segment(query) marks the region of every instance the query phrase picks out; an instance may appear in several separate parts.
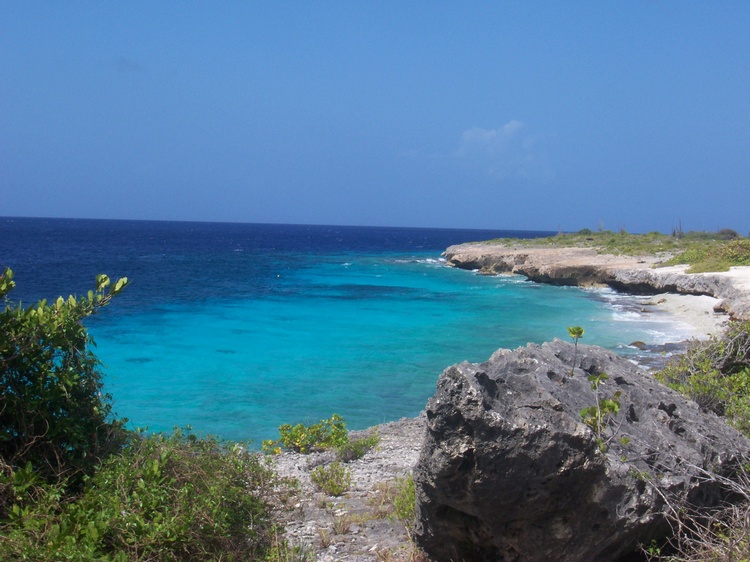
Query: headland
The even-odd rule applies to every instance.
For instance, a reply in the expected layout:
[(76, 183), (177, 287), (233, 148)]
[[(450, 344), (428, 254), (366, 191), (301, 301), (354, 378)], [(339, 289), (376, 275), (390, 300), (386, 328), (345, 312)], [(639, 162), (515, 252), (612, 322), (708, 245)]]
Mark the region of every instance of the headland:
[(580, 287), (607, 286), (621, 292), (648, 297), (644, 302), (644, 310), (660, 310), (678, 316), (695, 327), (697, 333), (705, 335), (716, 332), (730, 318), (750, 320), (750, 266), (732, 267), (726, 272), (704, 273), (686, 273), (687, 265), (660, 267), (665, 257), (656, 255), (632, 256), (601, 253), (594, 248), (572, 247), (543, 247), (504, 245), (489, 243), (467, 243), (449, 247), (444, 253), (447, 264), (457, 268), (477, 271), (483, 274), (509, 274), (522, 275), (534, 282)]

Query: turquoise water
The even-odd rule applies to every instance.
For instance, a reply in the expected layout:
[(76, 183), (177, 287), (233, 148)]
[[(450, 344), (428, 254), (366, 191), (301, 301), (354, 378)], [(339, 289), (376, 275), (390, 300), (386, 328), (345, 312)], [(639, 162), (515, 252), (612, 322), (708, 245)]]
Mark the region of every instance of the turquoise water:
[(436, 255), (404, 256), (340, 256), (300, 270), (287, 270), (276, 279), (278, 296), (261, 299), (214, 299), (182, 306), (176, 305), (97, 324), (93, 331), (110, 375), (108, 387), (115, 397), (118, 414), (129, 417), (134, 425), (160, 431), (186, 425), (227, 438), (257, 442), (274, 436), (280, 423), (313, 422), (339, 412), (353, 429), (418, 414), (434, 390), (437, 378), (445, 367), (461, 361), (484, 361), (498, 348), (567, 337), (567, 325), (582, 325), (586, 328), (585, 342), (620, 349), (635, 340), (653, 341), (668, 339), (679, 328), (665, 319), (661, 322), (621, 310), (625, 299), (607, 291), (592, 292), (533, 284), (516, 277), (488, 277), (446, 267)]
[(0, 219), (0, 265), (13, 267), (18, 286), (11, 296), (26, 303), (89, 290), (96, 273), (130, 277), (131, 284), (108, 308), (87, 323), (98, 344), (97, 355), (104, 364), (106, 391), (112, 395), (115, 412), (131, 420), (131, 425), (157, 431), (190, 425), (197, 431), (235, 440), (274, 438), (281, 423), (311, 423), (339, 412), (354, 429), (419, 413), (433, 393), (438, 376), (448, 366), (462, 361), (483, 362), (497, 349), (567, 337), (568, 325), (582, 325), (586, 331), (583, 343), (598, 344), (633, 356), (628, 344), (637, 340), (655, 344), (682, 340), (693, 334), (665, 316), (641, 314), (633, 298), (606, 291), (586, 291), (533, 284), (516, 277), (488, 277), (447, 267), (439, 255), (450, 244), (505, 236), (532, 237), (547, 233), (432, 229), (41, 219)]

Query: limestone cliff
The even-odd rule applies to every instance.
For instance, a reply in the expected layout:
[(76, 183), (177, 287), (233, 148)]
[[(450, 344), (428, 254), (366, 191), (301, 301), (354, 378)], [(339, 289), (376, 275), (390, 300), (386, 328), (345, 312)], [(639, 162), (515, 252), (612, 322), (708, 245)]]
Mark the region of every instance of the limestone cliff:
[(750, 267), (734, 268), (729, 272), (721, 273), (687, 274), (684, 266), (663, 268), (655, 267), (660, 260), (655, 256), (641, 257), (619, 256), (598, 253), (592, 248), (510, 247), (490, 244), (464, 244), (449, 247), (444, 253), (447, 263), (457, 268), (475, 270), (485, 274), (498, 274), (505, 273), (522, 275), (533, 281), (558, 285), (588, 286), (602, 285), (633, 294), (653, 294), (669, 292), (696, 295), (708, 295), (722, 300), (720, 307), (736, 318), (750, 319)]

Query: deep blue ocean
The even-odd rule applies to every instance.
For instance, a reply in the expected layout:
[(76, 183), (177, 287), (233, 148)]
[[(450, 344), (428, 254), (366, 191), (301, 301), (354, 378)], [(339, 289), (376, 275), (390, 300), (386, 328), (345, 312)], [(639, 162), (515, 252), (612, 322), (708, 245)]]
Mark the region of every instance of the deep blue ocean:
[(606, 290), (585, 290), (538, 285), (513, 276), (483, 276), (445, 266), (440, 254), (451, 244), (506, 236), (529, 237), (552, 234), (543, 232), (94, 220), (0, 218), (0, 266), (13, 268), (17, 285), (9, 300), (29, 305), (40, 299), (84, 293), (93, 287), (95, 274), (129, 278), (131, 285), (89, 324), (117, 415), (129, 418), (132, 426), (158, 431), (191, 425), (197, 432), (256, 443), (275, 436), (280, 423), (314, 422), (339, 412), (353, 429), (418, 414), (434, 391), (437, 377), (448, 365), (463, 361), (484, 361), (498, 348), (567, 337), (567, 325), (582, 325), (586, 331), (583, 341), (631, 354), (630, 342), (664, 343), (692, 336), (689, 328), (666, 316), (639, 314), (633, 298)]

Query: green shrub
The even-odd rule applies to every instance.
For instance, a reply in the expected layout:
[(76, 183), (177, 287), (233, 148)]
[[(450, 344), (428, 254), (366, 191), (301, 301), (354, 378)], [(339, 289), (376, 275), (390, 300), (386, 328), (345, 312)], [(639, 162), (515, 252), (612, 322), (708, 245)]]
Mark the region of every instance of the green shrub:
[(337, 414), (333, 414), (331, 418), (308, 426), (301, 424), (294, 425), (284, 424), (279, 427), (280, 439), (276, 441), (270, 440), (263, 441), (262, 447), (265, 452), (274, 453), (280, 453), (282, 448), (304, 454), (314, 451), (335, 448), (345, 445), (348, 441), (348, 432), (343, 418)]
[(281, 501), (286, 488), (262, 465), (259, 457), (238, 446), (228, 447), (210, 438), (200, 439), (176, 430), (172, 436), (158, 435), (146, 438), (124, 429), (124, 420), (111, 420), (110, 396), (103, 394), (99, 362), (90, 350), (93, 342), (81, 322), (104, 306), (128, 283), (122, 278), (111, 287), (107, 276), (96, 277), (96, 288), (85, 297), (58, 298), (51, 306), (44, 301), (25, 309), (8, 304), (7, 296), (14, 286), (12, 272), (6, 269), (0, 279), (0, 296), (7, 304), (0, 316), (0, 550), (0, 560), (147, 561), (175, 560), (262, 559), (271, 554), (273, 525), (267, 501)]
[(658, 379), (691, 398), (703, 409), (726, 417), (728, 422), (750, 437), (750, 322), (733, 322), (722, 335), (714, 336), (707, 340), (693, 342), (685, 353), (675, 358), (663, 369), (655, 374)]
[(364, 437), (350, 440), (336, 448), (337, 458), (343, 462), (348, 462), (362, 458), (366, 453), (376, 447), (380, 441), (379, 433), (375, 431)]
[(85, 318), (96, 313), (126, 286), (127, 278), (120, 279), (111, 287), (108, 276), (97, 275), (95, 290), (84, 297), (58, 298), (51, 306), (45, 300), (27, 308), (8, 304), (7, 296), (14, 286), (12, 270), (6, 269), (0, 277), (0, 298), (6, 298), (6, 307), (0, 314), (0, 393), (3, 398), (0, 410), (0, 457), (13, 469), (28, 465), (51, 484), (65, 479), (69, 485), (78, 485), (84, 475), (89, 474), (109, 454), (119, 448), (124, 438), (123, 421), (110, 419), (111, 408), (109, 395), (102, 393), (102, 379), (97, 358), (91, 351), (93, 342), (82, 323)]
[(327, 466), (320, 466), (315, 468), (311, 473), (311, 480), (320, 491), (332, 496), (339, 496), (349, 489), (351, 482), (351, 471), (337, 461)]
[(704, 260), (708, 252), (709, 248), (706, 246), (702, 246), (698, 247), (692, 247), (680, 253), (665, 263), (665, 265), (672, 265), (691, 264), (700, 262)]
[[(270, 550), (273, 526), (265, 496), (276, 484), (273, 475), (261, 463), (257, 454), (251, 454), (239, 446), (227, 447), (210, 438), (202, 439), (177, 431), (171, 436), (134, 437), (121, 454), (112, 456), (87, 483), (81, 496), (72, 501), (63, 499), (58, 488), (45, 485), (26, 495), (26, 501), (13, 506), (10, 517), (0, 524), (5, 559), (56, 560), (163, 560), (256, 559)], [(30, 475), (16, 473), (14, 478), (19, 483)]]
[(750, 265), (750, 240), (746, 239), (733, 239), (719, 247), (719, 254), (721, 258), (727, 261), (734, 266), (743, 266)]

